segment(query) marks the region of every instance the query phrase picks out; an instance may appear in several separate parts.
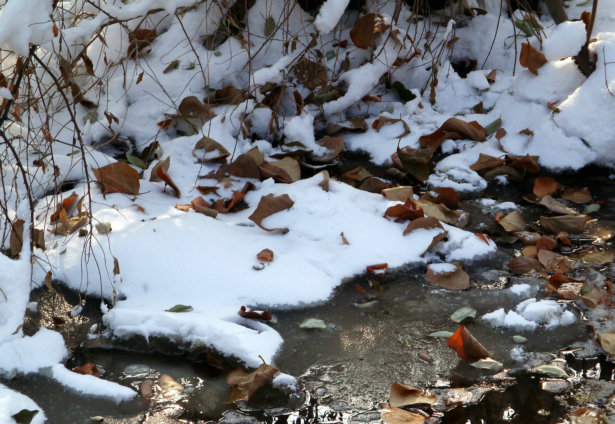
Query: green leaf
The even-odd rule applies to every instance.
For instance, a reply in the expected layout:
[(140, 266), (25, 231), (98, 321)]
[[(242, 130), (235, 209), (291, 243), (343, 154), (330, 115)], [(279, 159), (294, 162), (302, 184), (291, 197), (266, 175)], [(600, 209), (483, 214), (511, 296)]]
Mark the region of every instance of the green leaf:
[(167, 310), (165, 311), (170, 312), (176, 312), (174, 313), (181, 312), (189, 312), (193, 310), (192, 306), (188, 305), (178, 304)]
[(534, 35), (536, 35), (532, 26), (528, 21), (529, 20), (518, 20), (516, 21), (515, 22), (515, 26), (524, 33), (526, 37), (530, 37)]
[(586, 206), (583, 211), (583, 214), (587, 215), (598, 211), (599, 209), (600, 211), (600, 205), (598, 204), (591, 204), (587, 206)]
[(518, 335), (514, 335), (513, 337), (512, 335), (512, 339), (514, 343), (523, 344), (527, 342), (528, 340), (528, 339), (522, 336)]
[(392, 84), (392, 88), (403, 103), (413, 100), (417, 97), (400, 82), (398, 81), (397, 81)]
[(299, 326), (300, 328), (305, 329), (325, 329), (326, 325), (324, 321), (320, 319), (312, 318), (311, 318), (304, 320)]
[(502, 126), (502, 122), (501, 118), (499, 118), (489, 124), (485, 127), (485, 136), (488, 136), (494, 133)]
[(331, 59), (335, 58), (336, 54), (337, 53), (333, 50), (331, 50), (327, 52), (325, 56), (327, 60), (331, 60)]
[(144, 160), (143, 160), (139, 157), (133, 155), (127, 152), (126, 151), (125, 157), (126, 155), (126, 160), (130, 163), (143, 169), (147, 169), (147, 166)]
[(222, 53), (221, 52), (216, 50), (215, 52), (214, 50), (214, 56), (218, 57), (222, 56)]
[(543, 374), (554, 377), (569, 377), (566, 371), (556, 366), (552, 365), (545, 364), (532, 368), (531, 372), (532, 371), (536, 373)]
[(450, 318), (453, 322), (460, 323), (468, 319), (472, 319), (476, 317), (477, 312), (474, 308), (467, 306), (463, 306), (465, 307), (460, 308), (453, 313)]
[(267, 37), (271, 36), (275, 31), (276, 29), (276, 23), (273, 17), (271, 16), (270, 16), (266, 19), (265, 24), (264, 35)]
[(439, 331), (429, 334), (430, 337), (443, 338), (448, 338), (453, 335), (453, 333), (449, 331)]
[(486, 358), (480, 360), (470, 364), (472, 365), (470, 366), (476, 367), (475, 368), (488, 370), (493, 371), (498, 371), (502, 369), (503, 368), (503, 364), (490, 358)]
[(19, 424), (29, 424), (39, 411), (37, 410), (33, 410), (23, 409), (11, 417)]

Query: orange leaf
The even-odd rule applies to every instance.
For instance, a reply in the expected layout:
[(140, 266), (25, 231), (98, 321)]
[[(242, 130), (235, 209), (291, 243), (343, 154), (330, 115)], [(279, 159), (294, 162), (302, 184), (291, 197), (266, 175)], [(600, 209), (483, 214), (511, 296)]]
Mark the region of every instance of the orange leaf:
[(112, 193), (123, 193), (137, 195), (140, 187), (139, 174), (136, 170), (126, 163), (122, 162), (116, 162), (97, 169), (92, 169), (94, 175), (101, 187), (101, 190), (104, 195)]
[(79, 367), (73, 368), (72, 371), (79, 374), (88, 375), (92, 375), (96, 377), (100, 377), (100, 373), (96, 365), (91, 363), (87, 363)]
[(250, 319), (259, 319), (269, 321), (272, 319), (272, 315), (270, 311), (269, 310), (265, 310), (261, 312), (250, 310), (252, 311), (247, 311), (246, 307), (245, 306), (241, 306), (240, 310), (238, 312), (239, 315), (245, 318)]
[(268, 194), (260, 199), (259, 203), (253, 213), (248, 218), (257, 224), (261, 228), (267, 231), (276, 231), (286, 234), (290, 230), (287, 228), (278, 228), (270, 229), (263, 226), (262, 221), (266, 218), (278, 212), (288, 209), (294, 205), (294, 201), (286, 194), (275, 196), (272, 194)]
[(191, 205), (196, 212), (201, 213), (212, 218), (216, 218), (218, 211), (212, 208), (210, 204), (204, 199), (200, 195), (191, 201)]
[(490, 356), (489, 352), (481, 345), (462, 324), (457, 331), (447, 339), (447, 346), (455, 350), (457, 354), (457, 356), (465, 360), (473, 362), (486, 358)]
[(163, 181), (167, 185), (171, 186), (175, 192), (176, 197), (179, 198), (181, 197), (181, 191), (171, 178), (167, 171), (170, 165), (170, 156), (165, 159), (158, 162), (154, 167), (151, 172), (150, 181)]
[(527, 43), (523, 43), (519, 61), (520, 61), (521, 66), (525, 67), (529, 70), (536, 75), (538, 75), (538, 69), (546, 63), (548, 62), (544, 54), (529, 44)]
[(376, 35), (386, 30), (390, 25), (386, 23), (384, 17), (378, 14), (370, 13), (356, 20), (350, 33), (350, 37), (353, 42), (358, 48), (365, 49), (369, 48), (372, 44), (375, 36)]
[(258, 261), (269, 263), (273, 261), (274, 255), (273, 251), (267, 248), (262, 250), (256, 256)]
[(476, 238), (477, 237), (488, 245), (490, 244), (490, 240), (488, 236), (486, 234), (482, 233), (475, 233)]
[(554, 178), (548, 177), (537, 177), (534, 184), (533, 191), (534, 194), (539, 197), (542, 197), (546, 195), (551, 195), (555, 193), (559, 187), (559, 185)]
[(379, 276), (383, 276), (388, 268), (388, 263), (379, 263), (381, 264), (376, 264), (367, 266), (366, 269), (367, 272)]

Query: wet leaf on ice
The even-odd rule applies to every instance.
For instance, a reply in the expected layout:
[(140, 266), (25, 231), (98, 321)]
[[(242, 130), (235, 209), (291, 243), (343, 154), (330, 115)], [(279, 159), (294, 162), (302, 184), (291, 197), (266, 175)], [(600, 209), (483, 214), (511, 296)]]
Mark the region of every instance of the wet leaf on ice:
[(241, 306), (241, 307), (238, 313), (241, 317), (249, 319), (259, 319), (269, 321), (272, 319), (272, 313), (268, 310), (261, 311), (257, 311), (251, 310), (249, 312), (245, 306)]
[(544, 54), (532, 46), (528, 43), (522, 43), (522, 47), (519, 62), (522, 66), (526, 68), (536, 75), (538, 75), (538, 69), (546, 63), (548, 62)]
[(499, 371), (503, 368), (503, 364), (491, 358), (484, 358), (470, 364), (470, 365), (476, 368), (481, 369), (487, 370), (495, 372)]
[(564, 188), (560, 193), (561, 198), (578, 204), (582, 204), (590, 202), (592, 198), (591, 194), (587, 188)]
[[(426, 277), (427, 281), (445, 288), (453, 290), (463, 290), (469, 287), (470, 282), (469, 275), (464, 271), (459, 263), (453, 263), (449, 264), (431, 264), (427, 265), (427, 270)], [(451, 270), (447, 269), (440, 269), (441, 265), (450, 265)]]
[(569, 273), (575, 268), (577, 264), (574, 260), (570, 258), (556, 253), (551, 251), (543, 250), (539, 250), (537, 256), (538, 261), (542, 264), (544, 268), (548, 271), (552, 270), (556, 272)]
[(615, 355), (615, 330), (610, 330), (605, 332), (598, 334), (598, 342), (603, 349), (611, 355)]
[(538, 250), (547, 250), (552, 251), (558, 246), (557, 241), (550, 237), (546, 236), (541, 236), (537, 241), (535, 247)]
[(581, 291), (582, 295), (581, 298), (584, 302), (589, 308), (594, 308), (605, 301), (605, 295), (606, 293), (602, 290), (595, 286), (591, 286), (591, 288), (586, 292)]
[(550, 177), (536, 177), (533, 188), (533, 193), (538, 197), (542, 197), (546, 195), (552, 195), (559, 189), (559, 185), (555, 179)]
[(226, 148), (216, 141), (209, 137), (203, 136), (195, 145), (192, 151), (192, 155), (200, 161), (202, 162), (213, 161), (221, 161), (225, 160), (229, 155), (230, 157), (230, 152)]
[(424, 424), (425, 419), (422, 415), (407, 411), (403, 409), (391, 406), (387, 406), (381, 413), (381, 417), (384, 423), (389, 424)]
[(95, 377), (99, 377), (100, 376), (100, 372), (95, 364), (91, 363), (87, 363), (83, 365), (72, 369), (73, 372), (84, 375), (91, 375)]
[(294, 201), (286, 194), (275, 196), (273, 194), (269, 194), (262, 197), (253, 213), (249, 217), (249, 219), (256, 223), (262, 230), (280, 232), (284, 234), (288, 232), (289, 228), (276, 228), (270, 229), (263, 226), (262, 221), (268, 217), (276, 213), (290, 208), (294, 205)]
[(304, 329), (324, 329), (327, 327), (326, 326), (325, 322), (321, 319), (311, 318), (309, 318), (305, 320), (299, 325), (299, 328)]
[(502, 226), (506, 232), (520, 232), (524, 230), (526, 226), (526, 222), (525, 221), (518, 210), (514, 210), (516, 211), (511, 212), (502, 218), (496, 220), (496, 222)]
[(356, 47), (363, 49), (369, 48), (372, 44), (376, 35), (380, 34), (390, 27), (383, 16), (374, 13), (370, 13), (357, 19), (354, 24), (350, 32), (350, 36), (352, 41)]
[(33, 418), (37, 415), (39, 411), (37, 410), (33, 410), (23, 409), (11, 416), (16, 423), (19, 424), (30, 424)]
[(193, 310), (192, 306), (188, 305), (178, 304), (164, 311), (176, 313), (183, 312), (189, 312)]
[(453, 322), (460, 323), (467, 320), (475, 318), (477, 313), (476, 309), (468, 306), (464, 306), (456, 310), (450, 317)]
[(581, 296), (581, 290), (584, 283), (583, 281), (576, 280), (567, 276), (560, 272), (557, 272), (550, 276), (546, 283), (546, 289), (545, 291), (547, 295), (556, 294), (563, 298), (572, 300), (577, 299)]
[(171, 376), (167, 374), (161, 374), (158, 380), (158, 384), (160, 387), (165, 397), (170, 397), (182, 394), (184, 391), (184, 386)]
[(432, 158), (433, 152), (427, 149), (414, 149), (407, 146), (403, 148), (398, 148), (396, 153), (391, 156), (393, 163), (400, 169), (406, 172), (416, 179), (421, 182), (425, 181), (429, 176), (433, 168)]
[(574, 234), (583, 233), (587, 222), (592, 219), (586, 215), (578, 215), (566, 215), (551, 217), (541, 216), (539, 220), (541, 227), (547, 232), (553, 234), (557, 234), (561, 232), (565, 232)]
[(601, 265), (615, 261), (615, 254), (613, 251), (605, 250), (599, 250), (593, 246), (570, 256), (582, 261), (584, 263), (594, 265)]
[(122, 162), (116, 162), (97, 169), (92, 169), (93, 173), (99, 184), (104, 195), (112, 193), (123, 193), (137, 195), (140, 187), (139, 174), (136, 170), (126, 163)]
[(273, 251), (267, 248), (262, 250), (256, 255), (258, 261), (269, 263), (273, 261), (274, 255)]
[(447, 341), (447, 346), (455, 350), (459, 358), (472, 362), (475, 362), (481, 359), (488, 358), (490, 355), (488, 351), (474, 337), (462, 324), (459, 328), (452, 336), (450, 336)]
[(391, 406), (396, 407), (423, 404), (431, 405), (436, 402), (436, 395), (429, 393), (427, 390), (401, 384), (397, 383), (392, 383), (390, 387), (389, 402)]
[(170, 166), (170, 155), (167, 158), (158, 162), (152, 169), (150, 177), (150, 181), (156, 182), (159, 181), (164, 181), (165, 185), (169, 185), (175, 191), (175, 195), (177, 198), (181, 198), (181, 192), (168, 173), (168, 170)]

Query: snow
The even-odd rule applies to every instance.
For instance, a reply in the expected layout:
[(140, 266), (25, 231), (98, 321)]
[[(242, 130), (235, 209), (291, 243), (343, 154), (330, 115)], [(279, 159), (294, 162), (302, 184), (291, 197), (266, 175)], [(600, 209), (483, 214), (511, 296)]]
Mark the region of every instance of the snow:
[(577, 55), (587, 39), (587, 32), (583, 21), (572, 22), (568, 21), (559, 24), (551, 33), (543, 44), (543, 52), (548, 60), (557, 60)]
[(446, 263), (434, 263), (429, 265), (429, 269), (436, 274), (441, 274), (454, 272), (456, 270), (456, 266), (454, 264)]
[(0, 47), (14, 50), (22, 56), (28, 56), (30, 43), (35, 44), (41, 44), (50, 39), (53, 35), (51, 22), (49, 22), (49, 16), (52, 11), (52, 6), (51, 2), (44, 0), (8, 0), (0, 10)]
[(534, 298), (530, 298), (518, 304), (514, 310), (509, 310), (507, 313), (503, 307), (482, 316), (482, 320), (486, 321), (496, 327), (500, 327), (516, 329), (522, 331), (527, 331), (534, 330), (540, 326), (548, 329), (553, 327), (570, 325), (576, 321), (575, 315), (564, 308), (566, 307), (552, 300), (541, 300), (539, 301)]
[(79, 374), (71, 371), (66, 368), (61, 364), (56, 364), (51, 367), (51, 376), (56, 380), (65, 386), (81, 394), (86, 395), (104, 397), (111, 399), (118, 403), (125, 400), (133, 398), (137, 393), (132, 389), (110, 381), (90, 375)]
[(322, 5), (314, 22), (314, 27), (318, 30), (320, 34), (327, 34), (333, 30), (339, 21), (350, 0), (326, 0)]
[(39, 411), (30, 422), (32, 424), (41, 424), (47, 421), (43, 411), (33, 400), (26, 396), (1, 384), (0, 385), (0, 421), (4, 423), (13, 423), (16, 421), (11, 417), (24, 409), (31, 411)]

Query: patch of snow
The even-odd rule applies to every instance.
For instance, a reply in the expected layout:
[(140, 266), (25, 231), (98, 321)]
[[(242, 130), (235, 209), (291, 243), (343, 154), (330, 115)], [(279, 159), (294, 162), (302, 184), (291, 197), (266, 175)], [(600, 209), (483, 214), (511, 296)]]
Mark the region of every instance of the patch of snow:
[(518, 304), (515, 309), (507, 312), (502, 308), (483, 315), (482, 319), (497, 327), (513, 328), (520, 330), (533, 330), (540, 326), (547, 328), (570, 325), (576, 321), (575, 315), (564, 308), (566, 307), (552, 300), (542, 300), (538, 301), (534, 298), (530, 298)]
[(436, 274), (450, 273), (455, 271), (457, 267), (453, 264), (449, 263), (433, 263), (429, 265), (429, 269)]
[(514, 294), (519, 296), (524, 295), (529, 293), (531, 289), (530, 285), (526, 283), (522, 283), (520, 284), (516, 284), (508, 288), (509, 291)]
[(52, 365), (51, 372), (51, 376), (63, 385), (81, 394), (85, 395), (103, 397), (111, 399), (118, 403), (135, 397), (137, 393), (132, 389), (128, 387), (90, 375), (79, 374), (67, 369), (61, 364)]
[(55, 365), (62, 361), (68, 355), (62, 336), (57, 332), (42, 327), (37, 333), (32, 336), (26, 336), (0, 345), (0, 369), (10, 373), (14, 371), (26, 374), (36, 372), (43, 368)]
[(24, 409), (38, 412), (29, 423), (33, 424), (42, 424), (47, 421), (43, 410), (31, 399), (25, 395), (0, 384), (0, 422), (7, 423), (15, 422), (15, 420), (11, 417)]
[(314, 22), (314, 27), (318, 30), (320, 34), (327, 34), (333, 30), (339, 21), (349, 3), (350, 0), (326, 0), (322, 5)]
[(574, 56), (579, 53), (587, 38), (587, 31), (584, 22), (579, 20), (575, 22), (571, 21), (562, 22), (552, 31), (543, 43), (543, 52), (548, 60), (559, 60), (565, 58)]

